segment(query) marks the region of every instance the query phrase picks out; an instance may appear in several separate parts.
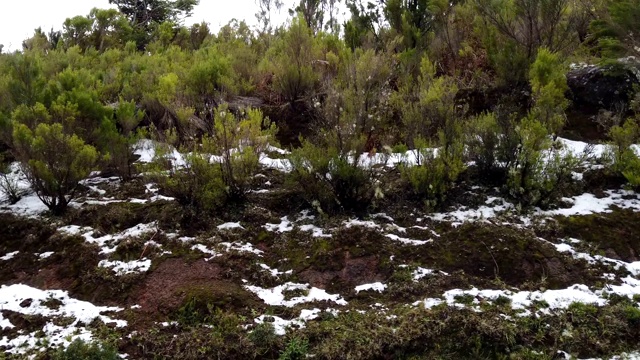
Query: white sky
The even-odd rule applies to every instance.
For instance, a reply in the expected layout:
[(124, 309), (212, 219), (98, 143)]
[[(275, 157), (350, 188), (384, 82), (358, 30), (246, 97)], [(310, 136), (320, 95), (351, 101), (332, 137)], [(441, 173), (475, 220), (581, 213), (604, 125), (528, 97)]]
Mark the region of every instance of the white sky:
[[(65, 19), (78, 15), (88, 15), (93, 7), (106, 8), (110, 6), (107, 0), (0, 0), (2, 7), (0, 14), (0, 44), (4, 45), (4, 51), (20, 50), (22, 41), (32, 36), (34, 28), (41, 27), (47, 34), (52, 27), (59, 31)], [(258, 8), (254, 0), (200, 0), (200, 4), (194, 10), (193, 16), (185, 21), (187, 25), (204, 21), (209, 23), (213, 32), (217, 32), (219, 28), (227, 23), (232, 19), (244, 20), (251, 25), (256, 25), (255, 14)], [(285, 2), (286, 6), (281, 11), (280, 15), (275, 14), (271, 17), (273, 22), (282, 21), (288, 16), (287, 10), (294, 2), (290, 0)]]

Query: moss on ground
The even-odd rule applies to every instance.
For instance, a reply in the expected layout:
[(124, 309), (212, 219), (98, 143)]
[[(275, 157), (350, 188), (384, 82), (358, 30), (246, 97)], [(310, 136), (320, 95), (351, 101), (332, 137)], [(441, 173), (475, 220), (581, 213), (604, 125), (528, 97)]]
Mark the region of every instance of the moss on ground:
[(592, 244), (601, 251), (608, 257), (617, 258), (629, 262), (640, 260), (640, 213), (629, 210), (615, 208), (612, 212), (599, 214), (565, 217), (558, 217), (557, 219), (560, 225), (560, 236), (567, 237), (576, 238)]

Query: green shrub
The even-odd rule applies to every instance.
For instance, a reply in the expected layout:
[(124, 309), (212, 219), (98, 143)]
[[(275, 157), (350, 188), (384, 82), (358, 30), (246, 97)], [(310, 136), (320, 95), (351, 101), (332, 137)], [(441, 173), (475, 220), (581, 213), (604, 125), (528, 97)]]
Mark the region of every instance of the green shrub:
[[(392, 102), (401, 115), (406, 140), (413, 148), (416, 160), (416, 166), (405, 162), (400, 168), (403, 179), (410, 184), (414, 194), (424, 199), (427, 207), (433, 207), (444, 199), (447, 192), (453, 185), (464, 168), (464, 147), (460, 113), (455, 104), (455, 99), (458, 89), (452, 77), (443, 76), (436, 77), (436, 65), (425, 57), (421, 60), (420, 75), (416, 83), (409, 77), (394, 97)], [(438, 148), (436, 152), (431, 148)]]
[(211, 213), (216, 211), (226, 202), (227, 194), (220, 170), (217, 166), (211, 164), (207, 155), (201, 152), (194, 151), (183, 156), (185, 164), (172, 163), (168, 175), (158, 166), (153, 169), (151, 178), (172, 197), (183, 207), (183, 220), (192, 219), (204, 213)]
[(293, 150), (290, 159), (292, 170), (289, 174), (289, 179), (301, 192), (303, 197), (320, 212), (335, 213), (341, 211), (357, 211), (366, 210), (376, 198), (382, 196), (377, 180), (381, 177), (380, 171), (360, 162), (359, 158), (340, 151), (335, 147), (319, 146), (305, 140), (300, 148)]
[(55, 360), (115, 360), (120, 359), (116, 350), (112, 347), (95, 343), (88, 343), (76, 338), (66, 349), (60, 349), (53, 354), (52, 359)]
[(106, 165), (115, 171), (118, 176), (124, 181), (130, 180), (135, 174), (133, 147), (140, 138), (139, 134), (134, 131), (144, 117), (144, 112), (140, 111), (136, 111), (135, 103), (125, 101), (121, 99), (115, 112), (116, 116), (115, 122), (107, 120), (103, 121), (102, 129), (105, 139), (109, 143), (108, 148), (108, 155), (106, 159)]
[(214, 120), (214, 134), (210, 141), (203, 140), (203, 147), (205, 152), (210, 152), (221, 156), (220, 168), (223, 182), (227, 188), (227, 192), (232, 199), (242, 199), (248, 190), (249, 182), (259, 167), (259, 155), (266, 150), (269, 144), (277, 144), (275, 137), (277, 130), (275, 123), (271, 123), (269, 119), (264, 117), (261, 111), (257, 109), (248, 109), (245, 113), (243, 118), (238, 118), (229, 111), (226, 105), (222, 105), (217, 109)]
[(13, 135), (16, 157), (20, 162), (23, 171), (36, 194), (54, 215), (59, 215), (65, 211), (69, 202), (74, 199), (77, 194), (79, 181), (85, 179), (95, 167), (98, 160), (98, 154), (95, 148), (89, 145), (75, 135), (64, 134), (62, 125), (58, 124), (49, 125), (40, 123), (33, 131), (23, 124), (14, 123), (14, 130)]
[(455, 127), (456, 134), (454, 139), (448, 139), (443, 130), (439, 132), (440, 144), (444, 144), (437, 149), (429, 148), (426, 142), (420, 140), (416, 140), (417, 149), (413, 150), (417, 161), (416, 165), (405, 163), (400, 166), (402, 178), (410, 184), (414, 194), (424, 199), (426, 206), (432, 208), (445, 199), (447, 193), (455, 183), (464, 168), (463, 155), (464, 157), (464, 145), (462, 141), (459, 137), (460, 129), (460, 125), (450, 125)]
[(267, 356), (280, 346), (280, 337), (275, 333), (275, 329), (273, 324), (269, 322), (263, 322), (263, 323), (256, 325), (253, 329), (248, 335), (248, 339), (253, 343), (256, 349), (261, 356)]
[(285, 348), (281, 353), (278, 359), (281, 360), (299, 360), (307, 358), (308, 348), (308, 340), (294, 337), (289, 342)]
[(292, 19), (292, 23), (289, 27), (275, 43), (266, 55), (265, 63), (263, 65), (266, 71), (272, 74), (274, 79), (273, 87), (276, 92), (285, 100), (292, 103), (308, 95), (314, 88), (318, 80), (318, 76), (314, 71), (312, 65), (314, 59), (314, 39), (310, 29), (302, 17), (299, 16)]
[[(324, 117), (323, 128), (316, 137), (302, 141), (302, 146), (292, 152), (290, 158), (292, 169), (288, 178), (301, 192), (303, 197), (319, 211), (334, 213), (340, 211), (361, 211), (370, 207), (375, 201), (383, 196), (379, 181), (385, 173), (377, 167), (384, 164), (387, 151), (381, 134), (389, 111), (389, 83), (390, 69), (383, 57), (370, 50), (346, 54), (347, 61), (342, 78), (329, 88), (322, 109)], [(380, 164), (372, 164), (369, 159), (374, 159)]]
[(589, 151), (577, 156), (572, 153), (559, 148), (554, 149), (553, 146), (561, 147), (560, 143), (554, 143), (550, 137), (544, 125), (538, 121), (528, 117), (521, 122), (516, 129), (518, 145), (514, 150), (515, 160), (509, 164), (506, 187), (508, 194), (518, 201), (521, 206), (547, 206), (559, 200), (567, 191), (569, 187), (573, 182), (573, 174), (589, 155)]
[[(215, 212), (228, 202), (243, 200), (249, 188), (250, 181), (259, 168), (259, 157), (274, 140), (276, 126), (263, 117), (259, 110), (249, 109), (241, 120), (235, 116), (223, 105), (217, 109), (214, 121), (214, 135), (202, 137), (200, 144), (183, 147), (181, 158), (185, 161), (173, 161), (168, 165), (169, 173), (165, 173), (168, 154), (175, 151), (172, 147), (161, 144), (156, 151), (156, 165), (152, 172), (152, 178), (185, 208), (185, 220), (201, 214)], [(170, 142), (174, 136), (168, 135), (167, 138)]]
[(635, 119), (628, 119), (622, 126), (618, 125), (612, 127), (609, 131), (609, 137), (611, 140), (612, 149), (609, 155), (611, 161), (613, 162), (612, 167), (613, 171), (625, 177), (631, 186), (635, 187), (640, 185), (640, 159), (635, 150), (631, 147), (638, 139), (640, 135), (640, 127)]
[(550, 134), (557, 135), (564, 125), (566, 120), (565, 111), (569, 104), (568, 100), (565, 97), (565, 93), (568, 89), (566, 78), (558, 55), (551, 52), (544, 48), (540, 48), (535, 61), (532, 65), (529, 74), (535, 105), (531, 110), (531, 116), (544, 124)]

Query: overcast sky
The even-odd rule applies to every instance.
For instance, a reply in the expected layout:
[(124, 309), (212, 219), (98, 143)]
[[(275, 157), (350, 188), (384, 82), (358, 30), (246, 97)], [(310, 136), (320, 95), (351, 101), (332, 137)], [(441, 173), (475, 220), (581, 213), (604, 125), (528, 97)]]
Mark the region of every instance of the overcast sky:
[[(62, 29), (62, 24), (66, 18), (78, 15), (87, 15), (93, 7), (106, 8), (110, 6), (107, 0), (5, 0), (1, 3), (3, 8), (0, 14), (0, 44), (5, 45), (5, 51), (11, 51), (21, 49), (21, 42), (32, 35), (35, 28), (41, 27), (47, 34), (52, 27), (57, 30)], [(232, 19), (244, 20), (252, 26), (256, 23), (255, 15), (257, 8), (254, 0), (200, 0), (200, 4), (195, 8), (193, 17), (186, 20), (186, 24), (190, 25), (194, 23), (204, 21), (210, 24), (212, 31), (217, 32), (220, 26), (226, 24)], [(275, 13), (273, 19), (283, 21), (287, 16), (287, 10), (282, 8), (282, 12), (278, 17)], [(285, 1), (285, 5), (291, 5), (293, 1)]]

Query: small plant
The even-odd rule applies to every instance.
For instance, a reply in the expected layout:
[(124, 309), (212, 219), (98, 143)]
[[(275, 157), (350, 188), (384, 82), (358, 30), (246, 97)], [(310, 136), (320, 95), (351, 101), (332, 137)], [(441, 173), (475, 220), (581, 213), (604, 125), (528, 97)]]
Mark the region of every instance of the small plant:
[(55, 360), (116, 360), (120, 358), (116, 350), (109, 346), (102, 344), (85, 342), (79, 339), (75, 339), (66, 349), (60, 349), (53, 354), (52, 359)]
[(248, 334), (248, 338), (255, 346), (258, 351), (261, 355), (265, 355), (273, 351), (277, 346), (279, 342), (279, 337), (275, 332), (275, 328), (271, 322), (264, 322), (255, 326), (255, 328)]
[(625, 307), (625, 311), (626, 317), (628, 322), (635, 325), (635, 326), (640, 325), (640, 310), (637, 306), (628, 305)]
[(469, 305), (473, 304), (475, 298), (473, 295), (469, 294), (463, 294), (459, 295), (455, 295), (454, 298), (455, 302), (460, 304)]
[(437, 148), (429, 148), (424, 140), (415, 140), (417, 148), (413, 151), (416, 161), (415, 165), (406, 162), (400, 167), (401, 175), (411, 186), (415, 195), (421, 196), (428, 208), (432, 208), (444, 201), (446, 194), (452, 187), (464, 169), (464, 164), (463, 160), (464, 152), (463, 142), (459, 137), (461, 128), (457, 125), (451, 125), (455, 134), (453, 137), (448, 137), (443, 129), (439, 133), (441, 147)]
[(203, 149), (205, 153), (213, 153), (221, 156), (219, 163), (222, 179), (227, 189), (229, 197), (233, 199), (242, 199), (248, 190), (249, 182), (259, 167), (259, 155), (267, 149), (268, 145), (275, 143), (276, 126), (257, 109), (247, 109), (244, 118), (239, 118), (230, 112), (226, 104), (217, 108), (214, 120), (214, 134), (212, 138), (203, 138)]
[(305, 359), (308, 352), (308, 348), (309, 344), (307, 339), (302, 339), (295, 337), (293, 337), (286, 346), (286, 347), (280, 355), (278, 359), (281, 360), (298, 360)]
[(497, 306), (510, 306), (512, 302), (511, 298), (501, 295), (497, 297), (494, 302)]
[(20, 187), (19, 183), (19, 179), (15, 175), (17, 174), (12, 171), (11, 165), (4, 162), (4, 157), (0, 153), (0, 189), (6, 196), (10, 204), (15, 204), (21, 199), (25, 192), (25, 190)]
[(613, 164), (612, 168), (615, 172), (624, 176), (631, 186), (635, 187), (640, 185), (640, 159), (632, 146), (636, 142), (640, 136), (640, 127), (635, 119), (629, 119), (621, 126), (613, 126), (609, 131), (609, 135), (613, 149), (608, 155)]

